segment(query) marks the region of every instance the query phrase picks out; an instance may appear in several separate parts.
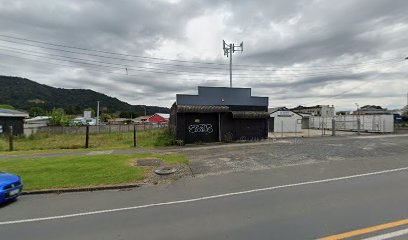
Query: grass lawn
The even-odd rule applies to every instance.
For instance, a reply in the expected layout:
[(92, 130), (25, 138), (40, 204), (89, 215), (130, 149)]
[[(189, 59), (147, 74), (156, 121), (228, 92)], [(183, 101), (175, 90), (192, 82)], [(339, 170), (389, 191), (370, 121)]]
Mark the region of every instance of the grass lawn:
[(10, 172), (21, 176), (22, 180), (25, 185), (25, 190), (34, 190), (60, 188), (81, 187), (130, 183), (135, 183), (145, 179), (151, 168), (145, 167), (135, 167), (131, 164), (133, 160), (145, 158), (156, 158), (161, 159), (166, 163), (172, 164), (173, 163), (188, 164), (188, 160), (181, 153), (160, 153), (154, 154), (150, 153), (148, 154), (110, 155), (86, 156), (70, 156), (58, 157), (36, 158), (14, 159), (8, 159), (0, 160), (0, 171)]
[[(64, 149), (75, 149), (84, 148), (85, 142), (85, 135), (74, 134), (68, 135), (58, 135), (36, 134), (29, 137), (17, 137), (14, 141), (14, 150), (18, 151), (33, 150)], [(133, 146), (133, 132), (126, 132), (124, 133), (110, 133), (90, 134), (89, 141), (89, 147), (98, 149), (99, 148), (107, 149), (128, 148)], [(172, 145), (172, 139), (167, 129), (150, 129), (152, 130), (138, 131), (137, 134), (137, 146), (146, 147), (156, 147)], [(0, 151), (8, 151), (8, 143), (7, 138), (0, 138)]]

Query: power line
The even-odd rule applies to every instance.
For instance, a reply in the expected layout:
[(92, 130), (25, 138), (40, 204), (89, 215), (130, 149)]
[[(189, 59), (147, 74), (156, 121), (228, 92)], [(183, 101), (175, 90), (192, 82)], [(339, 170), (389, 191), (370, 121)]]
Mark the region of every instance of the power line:
[(163, 63), (152, 62), (140, 60), (131, 59), (115, 57), (89, 53), (72, 51), (68, 50), (49, 47), (42, 46), (26, 43), (22, 43), (8, 40), (0, 39), (0, 41), (8, 42), (11, 43), (18, 44), (35, 47), (46, 49), (63, 52), (77, 54), (91, 56), (103, 58), (107, 59), (111, 59), (124, 61), (135, 62), (150, 64), (165, 65), (169, 66), (182, 67), (203, 68), (208, 69), (212, 69), (227, 70), (227, 68), (217, 67), (200, 66), (184, 65), (177, 64)]
[[(73, 68), (73, 66), (64, 64), (50, 62), (42, 61), (34, 59), (26, 58), (20, 56), (16, 56), (2, 53), (0, 53), (0, 55), (22, 59), (28, 61), (30, 61), (48, 65), (60, 66), (65, 67)], [(109, 71), (108, 72), (105, 68), (93, 67), (88, 67), (84, 69), (91, 71), (101, 73), (106, 73), (119, 75), (124, 76), (130, 76), (141, 77), (141, 75), (127, 74)], [(176, 80), (174, 81), (183, 80), (197, 80), (195, 79), (187, 78), (189, 79), (178, 78), (170, 78), (167, 76), (161, 76), (160, 78), (164, 77), (165, 78), (169, 80)], [(219, 81), (221, 80), (215, 79), (205, 79), (205, 81)], [(85, 68), (80, 68), (83, 69)]]
[[(227, 68), (219, 67), (198, 66), (184, 65), (177, 64), (161, 63), (152, 62), (140, 60), (122, 58), (107, 56), (96, 54), (80, 52), (73, 51), (62, 49), (48, 47), (31, 44), (25, 43), (21, 43), (13, 41), (8, 40), (0, 39), (0, 41), (17, 44), (41, 48), (51, 50), (58, 51), (75, 54), (90, 56), (98, 57), (107, 59), (111, 59), (124, 61), (135, 62), (150, 64), (162, 65), (180, 67), (185, 67), (198, 68), (218, 70), (227, 70)], [(305, 71), (299, 68), (301, 67), (296, 67), (296, 69), (292, 69), (289, 67), (283, 67), (279, 69), (242, 69), (238, 68), (233, 70), (239, 71), (243, 71), (270, 72), (276, 73), (277, 72), (290, 72)], [(383, 64), (389, 62), (397, 61), (398, 58), (393, 58), (388, 60), (384, 60), (376, 63), (372, 62), (368, 63), (352, 64), (355, 66), (362, 66), (374, 64)], [(343, 70), (345, 68), (343, 67), (335, 67), (325, 68), (322, 70), (330, 70), (328, 71), (318, 71), (322, 73), (328, 72), (339, 69)], [(310, 70), (315, 69), (312, 67), (304, 67), (304, 69)], [(29, 51), (28, 49), (24, 51)], [(8, 47), (11, 48), (13, 47)], [(13, 48), (16, 49), (18, 48)]]
[[(60, 58), (51, 57), (35, 54), (27, 53), (27, 52), (4, 49), (0, 48), (1, 51), (6, 51), (19, 53), (23, 53), (26, 55), (43, 58), (61, 61), (71, 62), (73, 63), (91, 65), (110, 68), (113, 69), (118, 69), (125, 70), (126, 67), (129, 70), (156, 73), (163, 74), (186, 75), (186, 74), (191, 75), (199, 76), (211, 74), (212, 73), (198, 72), (189, 72), (172, 70), (168, 71), (158, 71), (161, 70), (156, 68), (140, 67), (132, 67), (128, 65), (109, 63), (104, 62), (100, 61), (88, 60), (84, 59), (65, 56), (50, 54), (48, 55), (52, 55), (60, 57)], [(94, 64), (96, 63), (103, 63), (101, 64)], [(62, 58), (67, 58), (65, 59), (60, 59)], [(91, 62), (96, 62), (94, 63), (89, 63)], [(141, 69), (137, 69), (137, 68), (141, 68)], [(218, 76), (222, 76), (224, 75), (220, 75)], [(72, 60), (69, 59), (74, 59)]]
[[(0, 50), (11, 52), (15, 52), (37, 57), (53, 59), (53, 60), (66, 61), (66, 59), (72, 59), (76, 61), (69, 61), (79, 64), (88, 64), (95, 65), (94, 63), (98, 63), (97, 65), (100, 66), (118, 69), (125, 70), (129, 70), (142, 71), (141, 68), (148, 72), (158, 73), (165, 74), (172, 74), (181, 75), (188, 74), (197, 76), (204, 75), (225, 76), (226, 73), (206, 72), (189, 71), (168, 69), (165, 71), (161, 69), (148, 67), (134, 66), (123, 64), (92, 60), (80, 58), (66, 56), (55, 54), (40, 52), (0, 45)], [(340, 71), (321, 72), (303, 73), (279, 73), (278, 76), (309, 77), (343, 73), (346, 71), (342, 70)], [(256, 74), (244, 73), (237, 73), (236, 76), (244, 76), (240, 78), (248, 77), (249, 78), (272, 78), (271, 74), (264, 74), (260, 73)], [(60, 58), (53, 58), (43, 55), (48, 55), (56, 57)], [(42, 55), (40, 55), (30, 53), (38, 53)], [(358, 69), (363, 70), (368, 67), (363, 68)], [(4, 47), (11, 48), (9, 49), (4, 49)], [(64, 57), (65, 59), (59, 59)]]
[[(125, 68), (135, 70), (134, 68), (138, 68), (152, 70), (162, 70), (162, 69), (147, 67), (135, 66), (123, 64), (114, 63), (101, 61), (93, 60), (86, 59), (73, 57), (65, 56), (57, 54), (46, 53), (42, 52), (34, 51), (23, 49), (16, 48), (5, 46), (0, 45), (0, 50), (14, 52), (22, 53), (33, 56), (40, 57), (47, 57), (43, 55), (46, 55), (58, 57), (77, 60), (84, 61), (83, 63), (90, 62), (99, 63), (116, 66), (116, 68), (125, 69)], [(174, 70), (170, 69), (169, 71), (174, 72), (182, 72), (189, 73), (206, 74), (204, 75), (211, 74), (218, 74), (220, 73), (206, 72), (194, 72), (188, 71)], [(28, 54), (27, 52), (32, 53), (37, 53), (42, 55), (31, 54)], [(4, 47), (11, 48), (9, 49), (4, 49)], [(15, 50), (10, 50), (10, 49), (14, 49)], [(56, 59), (59, 60), (63, 60), (61, 59)], [(54, 59), (55, 61), (55, 58), (51, 58)]]
[[(98, 67), (109, 68), (115, 70), (119, 70), (123, 71), (124, 69), (125, 68), (112, 67), (112, 66), (97, 64), (90, 63), (78, 61), (69, 60), (56, 58), (46, 57), (33, 54), (26, 54), (26, 55), (44, 58), (54, 60), (68, 62), (80, 64), (90, 65), (94, 67)], [(286, 80), (284, 79), (291, 80), (300, 78), (304, 78), (306, 76), (294, 77), (291, 78), (287, 77), (264, 77), (256, 76), (254, 77), (249, 77), (249, 79), (254, 79), (266, 81), (276, 80), (279, 81)], [(170, 72), (142, 70), (136, 69), (134, 69), (134, 71), (141, 72), (165, 74), (175, 74), (180, 76), (189, 77), (202, 77), (201, 75), (197, 74), (194, 75), (190, 74), (186, 74)], [(4, 55), (13, 57), (22, 58), (21, 56), (18, 57), (13, 55), (9, 55), (3, 54)], [(310, 75), (306, 77), (316, 77), (316, 75), (315, 75)], [(244, 76), (238, 79), (245, 80), (245, 76)], [(34, 61), (33, 59), (29, 58), (25, 58), (25, 59)], [(299, 81), (295, 83), (300, 83), (304, 81)], [(49, 64), (49, 62), (48, 62), (44, 62), (42, 63)], [(73, 67), (71, 66), (63, 65), (67, 67)], [(166, 77), (168, 80), (168, 76), (163, 76), (161, 77)], [(88, 65), (86, 69), (90, 68), (89, 67)], [(330, 75), (326, 76), (330, 78)], [(217, 76), (211, 76), (213, 77), (217, 77)], [(322, 75), (317, 75), (318, 76), (322, 77), (320, 76)], [(344, 70), (342, 73), (344, 74)], [(223, 76), (219, 76), (218, 77), (222, 77)], [(183, 79), (179, 79), (177, 80), (181, 80)]]
[[(22, 38), (0, 34), (0, 37), (15, 39), (22, 41), (31, 42), (48, 45), (67, 48), (75, 49), (84, 51), (88, 51), (101, 53), (114, 55), (131, 57), (138, 58), (165, 61), (179, 62), (186, 63), (195, 64), (220, 65), (225, 66), (229, 64), (227, 64), (212, 62), (202, 62), (185, 60), (167, 59), (165, 58), (149, 57), (137, 55), (125, 54), (106, 51), (85, 48), (66, 45), (62, 44), (58, 44)], [(384, 61), (400, 59), (396, 57), (387, 60), (383, 60), (375, 62), (365, 62), (358, 64), (337, 64), (316, 66), (302, 67), (289, 67), (295, 69), (327, 69), (331, 67), (343, 67), (360, 65), (369, 64), (380, 64), (384, 62)], [(249, 67), (258, 68), (269, 68), (276, 67), (278, 66), (258, 65), (254, 65), (236, 64), (235, 66)], [(165, 64), (161, 63), (147, 62), (153, 64)], [(247, 71), (250, 69), (238, 69), (243, 71)], [(255, 71), (270, 71), (268, 70), (263, 70), (259, 69)], [(33, 45), (40, 48), (44, 46)], [(190, 66), (183, 65), (183, 67), (188, 67)], [(28, 44), (26, 43), (17, 43), (20, 44)], [(0, 40), (3, 41), (11, 41), (7, 40)], [(77, 53), (78, 54), (86, 54), (84, 53)], [(287, 69), (287, 67), (280, 71)], [(292, 69), (288, 71), (293, 71)], [(53, 49), (58, 50), (59, 49)]]
[(168, 59), (164, 58), (150, 57), (142, 56), (138, 55), (124, 54), (106, 51), (90, 49), (86, 48), (70, 46), (62, 44), (58, 44), (40, 41), (23, 38), (16, 37), (0, 34), (1, 37), (9, 38), (14, 39), (31, 42), (35, 42), (37, 43), (55, 46), (60, 47), (75, 49), (80, 50), (96, 52), (114, 55), (132, 57), (146, 59), (151, 59), (165, 61), (181, 62), (190, 63), (200, 64), (219, 65), (228, 65), (226, 64), (210, 62), (200, 62), (184, 60)]

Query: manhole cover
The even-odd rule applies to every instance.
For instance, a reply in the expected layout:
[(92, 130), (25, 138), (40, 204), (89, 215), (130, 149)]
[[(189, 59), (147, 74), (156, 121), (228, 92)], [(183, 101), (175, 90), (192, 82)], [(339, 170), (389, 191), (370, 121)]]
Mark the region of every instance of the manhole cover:
[(135, 165), (140, 166), (160, 166), (162, 164), (162, 160), (158, 159), (142, 159), (138, 160), (135, 160)]
[(168, 175), (173, 173), (176, 172), (177, 169), (174, 167), (162, 167), (160, 168), (159, 168), (153, 171), (157, 174), (160, 175)]

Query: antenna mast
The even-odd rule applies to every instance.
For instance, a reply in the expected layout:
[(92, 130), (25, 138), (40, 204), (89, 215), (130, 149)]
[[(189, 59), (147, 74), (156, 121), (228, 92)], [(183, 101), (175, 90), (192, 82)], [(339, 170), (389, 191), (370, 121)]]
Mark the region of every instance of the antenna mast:
[(235, 44), (233, 43), (227, 44), (223, 39), (223, 46), (224, 56), (229, 57), (230, 59), (230, 86), (232, 89), (232, 56), (235, 51), (240, 51), (242, 54), (243, 50), (243, 42), (241, 42), (239, 46), (235, 46)]

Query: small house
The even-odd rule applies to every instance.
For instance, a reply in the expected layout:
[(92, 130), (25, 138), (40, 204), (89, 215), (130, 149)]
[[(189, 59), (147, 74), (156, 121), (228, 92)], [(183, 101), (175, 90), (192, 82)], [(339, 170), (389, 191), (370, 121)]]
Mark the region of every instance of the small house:
[(0, 108), (0, 134), (4, 134), (9, 132), (10, 126), (14, 127), (13, 128), (13, 134), (16, 135), (22, 135), (24, 132), (24, 119), (29, 117), (28, 113), (23, 112), (15, 110), (6, 109)]
[(158, 113), (157, 113), (153, 115), (148, 118), (148, 122), (153, 123), (167, 123), (169, 122), (170, 114)]
[(302, 130), (302, 115), (299, 114), (290, 110), (285, 107), (281, 107), (281, 108), (270, 109), (269, 111), (270, 115), (269, 124), (269, 131), (272, 132), (289, 132), (287, 133), (301, 132)]
[(137, 117), (133, 119), (132, 120), (133, 123), (144, 123), (148, 122), (148, 121), (151, 116), (140, 116), (138, 117)]

